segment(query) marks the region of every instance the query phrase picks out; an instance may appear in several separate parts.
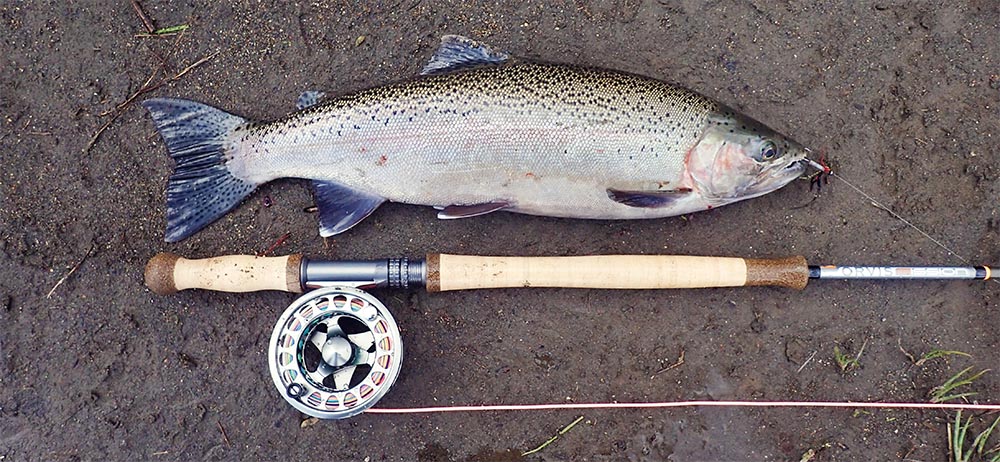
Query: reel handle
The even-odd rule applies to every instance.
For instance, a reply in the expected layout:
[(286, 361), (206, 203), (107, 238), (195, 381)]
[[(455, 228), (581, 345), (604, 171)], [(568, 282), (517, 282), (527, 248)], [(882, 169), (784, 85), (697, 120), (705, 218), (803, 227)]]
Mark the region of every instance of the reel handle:
[(804, 257), (800, 256), (777, 259), (749, 259), (726, 257), (648, 255), (619, 255), (540, 257), (509, 257), (432, 254), (427, 257), (427, 288), (430, 292), (486, 288), (541, 287), (617, 289), (658, 289), (763, 286), (778, 286), (803, 290), (808, 281), (810, 270)]
[(245, 255), (232, 255), (201, 259), (187, 259), (171, 253), (159, 253), (150, 259), (145, 269), (145, 283), (155, 294), (164, 295), (187, 289), (203, 289), (228, 292), (249, 292), (267, 290), (275, 290), (299, 293), (303, 292), (300, 281), (302, 256), (298, 254), (276, 257), (260, 257)]

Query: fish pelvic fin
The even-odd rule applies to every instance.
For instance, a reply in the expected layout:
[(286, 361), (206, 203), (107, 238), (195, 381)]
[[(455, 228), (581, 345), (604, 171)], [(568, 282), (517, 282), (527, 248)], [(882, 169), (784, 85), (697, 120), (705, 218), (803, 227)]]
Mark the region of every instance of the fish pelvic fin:
[(502, 201), (477, 204), (451, 205), (442, 208), (436, 216), (440, 219), (455, 219), (466, 218), (483, 215), (511, 207), (509, 202)]
[(232, 174), (227, 165), (226, 140), (234, 129), (246, 123), (246, 120), (207, 105), (183, 99), (157, 98), (141, 102), (152, 118), (176, 165), (166, 188), (167, 204), (165, 242), (175, 242), (185, 239), (219, 218), (235, 207), (256, 189), (257, 184), (238, 178)]
[(505, 62), (510, 58), (508, 54), (493, 50), (490, 46), (459, 35), (444, 35), (441, 40), (441, 44), (430, 60), (421, 71), (421, 75), (441, 74), (483, 65), (498, 64)]
[(313, 181), (313, 190), (319, 213), (320, 233), (321, 237), (328, 237), (345, 232), (367, 217), (380, 205), (386, 200), (382, 197), (358, 191), (333, 182), (321, 181)]

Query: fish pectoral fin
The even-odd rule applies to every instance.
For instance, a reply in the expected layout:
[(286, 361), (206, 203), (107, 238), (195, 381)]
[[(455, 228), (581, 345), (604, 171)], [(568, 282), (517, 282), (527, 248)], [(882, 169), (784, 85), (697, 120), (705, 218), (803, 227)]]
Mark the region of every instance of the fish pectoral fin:
[(382, 197), (357, 191), (333, 182), (313, 181), (314, 194), (318, 208), (320, 225), (320, 235), (326, 238), (346, 231), (364, 219), (386, 200)]
[(694, 192), (689, 188), (678, 188), (680, 189), (668, 190), (627, 191), (612, 189), (607, 189), (607, 193), (609, 198), (615, 201), (631, 207), (650, 208), (657, 208), (670, 206), (676, 202), (690, 196)]
[(319, 103), (321, 99), (325, 96), (325, 93), (321, 91), (305, 91), (299, 95), (296, 102), (296, 106), (298, 110), (302, 110), (313, 106)]
[(496, 51), (487, 45), (459, 35), (444, 35), (441, 40), (441, 44), (430, 60), (421, 71), (421, 75), (440, 74), (482, 65), (497, 64), (503, 63), (509, 59), (509, 55), (505, 53)]
[(486, 203), (465, 205), (450, 205), (443, 208), (436, 216), (440, 219), (455, 219), (472, 217), (486, 214), (507, 208), (511, 205), (507, 202), (503, 201)]

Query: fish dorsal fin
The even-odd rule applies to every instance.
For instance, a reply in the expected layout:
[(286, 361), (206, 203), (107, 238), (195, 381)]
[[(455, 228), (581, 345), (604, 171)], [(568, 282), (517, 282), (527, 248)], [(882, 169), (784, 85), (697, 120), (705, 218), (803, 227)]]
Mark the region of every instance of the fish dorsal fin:
[(691, 196), (692, 192), (691, 188), (680, 188), (673, 190), (631, 191), (608, 189), (607, 192), (609, 198), (615, 201), (631, 207), (646, 208), (657, 208), (666, 207), (671, 205), (678, 201)]
[(459, 35), (444, 35), (441, 40), (441, 44), (430, 60), (421, 72), (421, 75), (427, 75), (445, 73), (476, 66), (502, 63), (510, 59), (508, 54), (494, 50), (487, 45)]
[(385, 199), (381, 197), (354, 190), (333, 182), (313, 181), (314, 193), (319, 212), (320, 232), (321, 237), (329, 237), (346, 231), (361, 221), (373, 212)]

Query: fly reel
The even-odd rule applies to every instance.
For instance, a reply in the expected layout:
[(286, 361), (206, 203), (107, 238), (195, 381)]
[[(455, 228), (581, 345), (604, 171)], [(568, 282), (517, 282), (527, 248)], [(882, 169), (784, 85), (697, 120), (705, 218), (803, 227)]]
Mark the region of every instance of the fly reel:
[(295, 300), (277, 321), (270, 340), (268, 354), (269, 369), (275, 386), (288, 403), (305, 414), (322, 419), (343, 419), (360, 413), (374, 405), (389, 389), (398, 377), (403, 353), (401, 339), (397, 324), (384, 305), (372, 295), (358, 289), (338, 286), (314, 290)]

